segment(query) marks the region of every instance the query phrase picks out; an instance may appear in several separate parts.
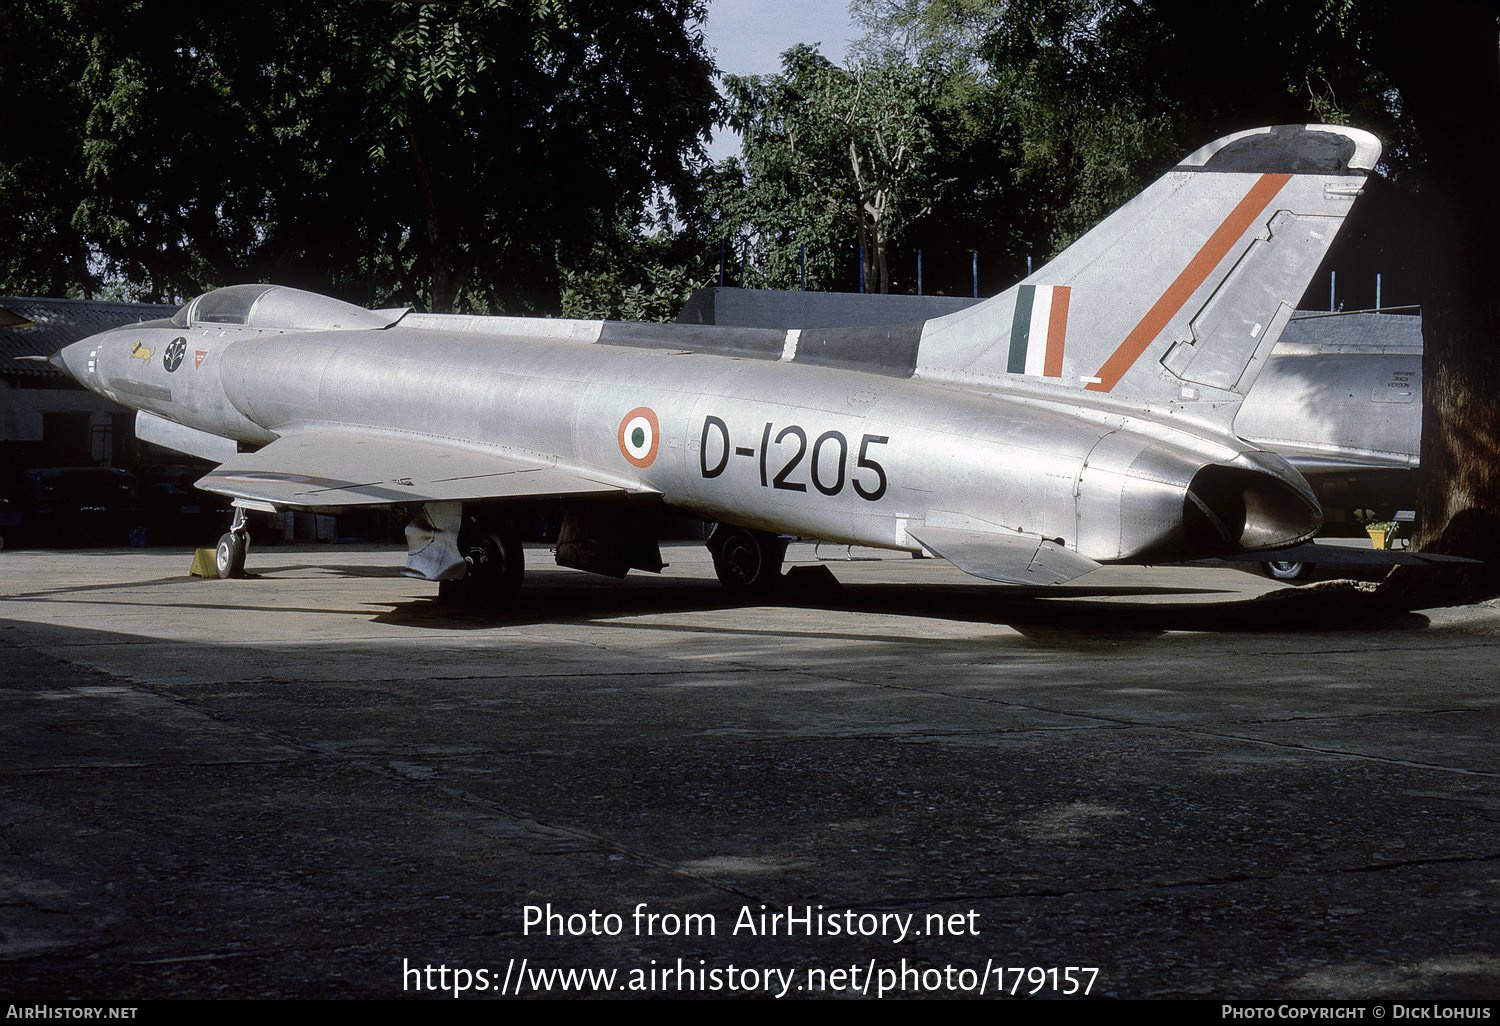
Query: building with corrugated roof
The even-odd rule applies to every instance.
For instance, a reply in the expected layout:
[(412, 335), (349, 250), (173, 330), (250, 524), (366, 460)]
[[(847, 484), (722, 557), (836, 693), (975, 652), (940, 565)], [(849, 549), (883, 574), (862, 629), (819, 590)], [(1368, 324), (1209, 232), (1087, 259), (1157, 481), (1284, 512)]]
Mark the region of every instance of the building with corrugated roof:
[(133, 440), (133, 413), (80, 387), (62, 371), (35, 357), (45, 357), (78, 340), (122, 325), (169, 315), (176, 308), (162, 305), (87, 300), (0, 296), (0, 477), (21, 469), (56, 466), (120, 466), (128, 463)]

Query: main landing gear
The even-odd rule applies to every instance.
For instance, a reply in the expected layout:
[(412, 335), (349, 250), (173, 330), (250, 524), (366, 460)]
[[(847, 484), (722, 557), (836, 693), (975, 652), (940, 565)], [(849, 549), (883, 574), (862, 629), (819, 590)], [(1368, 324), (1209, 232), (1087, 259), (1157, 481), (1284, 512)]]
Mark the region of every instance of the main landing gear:
[(710, 534), (707, 543), (719, 581), (732, 593), (747, 595), (764, 593), (774, 588), (781, 578), (787, 542), (778, 536), (767, 532), (718, 524)]
[(524, 553), (519, 532), (509, 525), (484, 524), (470, 519), (459, 532), (458, 548), (467, 566), (463, 577), (439, 582), (438, 601), (443, 604), (467, 606), (503, 606), (515, 599), (520, 590), (524, 574)]
[(222, 535), (217, 544), (215, 555), (216, 569), (219, 579), (241, 578), (245, 576), (245, 562), (249, 544), (248, 520), (245, 508), (235, 507), (233, 520), (229, 531)]

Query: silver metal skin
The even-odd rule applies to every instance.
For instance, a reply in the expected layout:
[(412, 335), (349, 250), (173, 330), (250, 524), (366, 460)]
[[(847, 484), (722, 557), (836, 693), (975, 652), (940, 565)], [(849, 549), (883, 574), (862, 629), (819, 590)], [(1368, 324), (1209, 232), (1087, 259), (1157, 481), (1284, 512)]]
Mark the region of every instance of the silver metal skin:
[(367, 310), (294, 290), (246, 285), (203, 295), (172, 319), (106, 332), (64, 349), (60, 361), (86, 387), (195, 433), (181, 443), (203, 449), (207, 435), (265, 448), (229, 458), (200, 485), (259, 509), (392, 505), (421, 510), (409, 570), (431, 580), (454, 576), (455, 505), (554, 496), (575, 504), (646, 498), (728, 525), (843, 543), (939, 553), (976, 576), (1015, 583), (1056, 584), (1107, 562), (1151, 562), (1293, 545), (1315, 534), (1321, 515), (1307, 484), (1285, 460), (1238, 439), (1232, 418), (1380, 149), (1368, 133), (1325, 126), (1282, 126), (1207, 146), (1029, 279), (993, 300), (902, 333), (806, 332), (433, 315)]
[(1235, 419), (1235, 431), (1242, 436), (1281, 453), (1305, 474), (1414, 469), (1420, 462), (1422, 359), (1421, 317), (1415, 315), (1357, 312), (1313, 315), (1294, 321)]

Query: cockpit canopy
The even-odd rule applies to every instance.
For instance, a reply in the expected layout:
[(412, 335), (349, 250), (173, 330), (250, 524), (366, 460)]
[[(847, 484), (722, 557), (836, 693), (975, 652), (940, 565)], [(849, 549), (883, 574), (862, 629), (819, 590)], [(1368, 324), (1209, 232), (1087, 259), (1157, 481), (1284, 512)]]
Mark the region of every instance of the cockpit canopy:
[(236, 326), (267, 329), (304, 331), (384, 328), (400, 319), (407, 311), (403, 309), (374, 311), (325, 296), (284, 286), (248, 284), (225, 287), (198, 296), (175, 313), (170, 322), (180, 327)]

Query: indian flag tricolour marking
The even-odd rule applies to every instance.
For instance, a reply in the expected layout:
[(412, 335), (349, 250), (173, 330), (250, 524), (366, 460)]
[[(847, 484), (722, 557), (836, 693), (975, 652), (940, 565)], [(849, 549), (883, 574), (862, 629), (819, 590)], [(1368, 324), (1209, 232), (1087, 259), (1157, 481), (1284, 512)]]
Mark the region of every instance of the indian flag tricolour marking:
[(1070, 290), (1069, 286), (1023, 285), (1019, 287), (1012, 323), (1007, 369), (1010, 373), (1040, 376), (1061, 377)]

